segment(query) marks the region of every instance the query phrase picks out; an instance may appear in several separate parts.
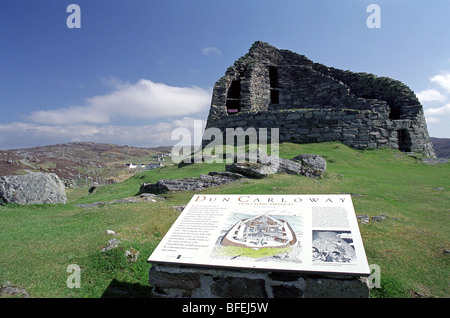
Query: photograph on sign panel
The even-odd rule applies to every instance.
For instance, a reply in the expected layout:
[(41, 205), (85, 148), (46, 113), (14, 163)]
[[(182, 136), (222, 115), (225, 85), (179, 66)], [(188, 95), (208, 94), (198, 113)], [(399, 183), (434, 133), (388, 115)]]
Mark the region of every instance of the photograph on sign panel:
[(351, 231), (324, 231), (314, 230), (312, 233), (312, 253), (313, 251), (312, 259), (314, 263), (349, 263), (347, 264), (357, 263), (356, 254)]

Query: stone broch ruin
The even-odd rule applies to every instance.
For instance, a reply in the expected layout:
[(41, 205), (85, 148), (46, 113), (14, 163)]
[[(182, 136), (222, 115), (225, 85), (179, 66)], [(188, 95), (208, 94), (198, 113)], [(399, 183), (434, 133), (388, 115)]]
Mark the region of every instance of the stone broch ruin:
[[(236, 61), (216, 83), (214, 87), (212, 101), (206, 128), (213, 127), (219, 128), (224, 135), (226, 128), (279, 128), (279, 142), (314, 143), (332, 141), (338, 141), (357, 149), (384, 147), (398, 149), (404, 152), (415, 152), (431, 157), (435, 155), (428, 133), (422, 106), (413, 91), (400, 81), (385, 77), (379, 77), (372, 74), (344, 71), (313, 62), (306, 57), (290, 51), (278, 49), (266, 43), (257, 40), (247, 54)], [(205, 139), (203, 146), (207, 145), (209, 141)]]

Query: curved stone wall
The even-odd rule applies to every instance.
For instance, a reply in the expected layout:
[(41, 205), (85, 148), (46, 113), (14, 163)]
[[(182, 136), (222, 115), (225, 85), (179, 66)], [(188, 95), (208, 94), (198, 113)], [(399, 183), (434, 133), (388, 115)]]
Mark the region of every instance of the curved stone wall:
[[(365, 73), (357, 73), (335, 69), (311, 61), (302, 55), (286, 50), (280, 50), (264, 42), (255, 42), (248, 54), (237, 60), (215, 84), (207, 126), (219, 128), (224, 134), (226, 128), (279, 128), (280, 142), (286, 141), (303, 143), (333, 141), (338, 141), (355, 148), (368, 148), (385, 147), (397, 149), (407, 152), (416, 152), (432, 157), (436, 156), (429, 138), (422, 106), (413, 91), (400, 81)], [(204, 140), (204, 147), (209, 141)]]

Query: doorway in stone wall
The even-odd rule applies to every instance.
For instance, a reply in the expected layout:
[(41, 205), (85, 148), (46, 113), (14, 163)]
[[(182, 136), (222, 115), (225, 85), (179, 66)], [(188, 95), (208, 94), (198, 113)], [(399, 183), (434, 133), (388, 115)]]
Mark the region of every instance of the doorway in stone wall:
[(398, 145), (400, 151), (405, 152), (411, 152), (411, 145), (412, 145), (410, 136), (409, 131), (405, 129), (402, 129), (397, 131)]

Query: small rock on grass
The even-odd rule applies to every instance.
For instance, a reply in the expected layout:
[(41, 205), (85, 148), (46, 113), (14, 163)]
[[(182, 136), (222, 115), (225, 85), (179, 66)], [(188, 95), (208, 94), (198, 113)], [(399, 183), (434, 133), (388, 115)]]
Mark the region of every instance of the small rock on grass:
[(26, 290), (18, 287), (13, 286), (13, 285), (11, 282), (7, 281), (0, 287), (0, 297), (5, 296), (12, 296), (21, 295), (22, 298), (29, 298), (30, 296)]
[(100, 252), (106, 252), (113, 249), (114, 248), (118, 246), (118, 245), (122, 242), (118, 240), (114, 238), (114, 239), (108, 241), (108, 245), (100, 250)]
[(130, 248), (130, 250), (127, 250), (125, 253), (126, 258), (131, 262), (136, 262), (140, 253), (139, 251), (133, 248)]

